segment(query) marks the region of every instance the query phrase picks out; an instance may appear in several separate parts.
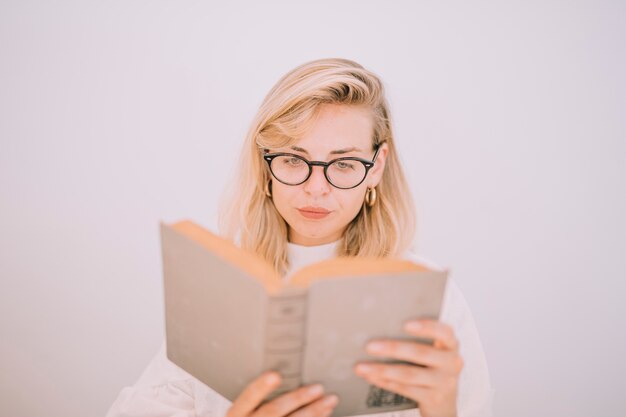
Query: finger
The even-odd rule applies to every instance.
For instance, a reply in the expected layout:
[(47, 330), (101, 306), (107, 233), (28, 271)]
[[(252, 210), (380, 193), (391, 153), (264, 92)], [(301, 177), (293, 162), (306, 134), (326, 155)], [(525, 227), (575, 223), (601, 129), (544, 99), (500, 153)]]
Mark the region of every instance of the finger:
[(327, 395), (296, 411), (290, 414), (289, 417), (324, 417), (330, 415), (335, 407), (338, 403), (338, 397), (335, 395)]
[(445, 367), (446, 363), (450, 360), (450, 356), (451, 352), (436, 348), (432, 346), (412, 341), (396, 340), (373, 340), (366, 345), (366, 352), (374, 356), (385, 357), (389, 357), (410, 362), (419, 365), (435, 367)]
[(283, 394), (261, 406), (253, 415), (253, 417), (271, 417), (284, 416), (294, 411), (300, 407), (313, 401), (322, 396), (323, 392), (323, 386), (320, 384), (313, 384), (315, 385), (304, 386), (284, 394)]
[(371, 363), (359, 363), (355, 368), (355, 372), (360, 376), (366, 378), (383, 379), (392, 381), (407, 385), (426, 387), (435, 387), (442, 383), (445, 377), (442, 373), (429, 368), (424, 368), (411, 365)]
[(415, 320), (411, 320), (405, 323), (404, 330), (409, 334), (414, 336), (431, 338), (435, 340), (435, 347), (438, 347), (450, 350), (459, 350), (459, 342), (454, 333), (453, 329), (448, 325), (440, 321), (427, 319), (417, 319)]
[(250, 414), (253, 410), (257, 408), (262, 401), (273, 391), (280, 385), (281, 377), (277, 372), (266, 372), (251, 382), (235, 400), (229, 410), (228, 417), (244, 417)]

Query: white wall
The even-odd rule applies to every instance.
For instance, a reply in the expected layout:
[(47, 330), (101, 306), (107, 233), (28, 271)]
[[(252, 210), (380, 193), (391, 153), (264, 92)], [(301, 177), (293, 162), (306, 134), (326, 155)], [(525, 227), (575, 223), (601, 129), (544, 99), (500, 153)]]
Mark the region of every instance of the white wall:
[(625, 366), (624, 326), (626, 201), (625, 4), (617, 1), (395, 2), (395, 6), (363, 1), (318, 1), (296, 6), (290, 2), (233, 2), (228, 6), (206, 1), (87, 1), (41, 2), (3, 0), (0, 5), (0, 414), (9, 416), (102, 416), (124, 385), (132, 384), (156, 351), (164, 334), (158, 222), (190, 218), (213, 228), (218, 199), (247, 127), (267, 90), (289, 69), (314, 58), (339, 56), (353, 59), (379, 74), (386, 83), (400, 150), (417, 200), (420, 220), (418, 246), (422, 254), (450, 266), (474, 313), (482, 337), (496, 391), (495, 413), (505, 416), (617, 416)]

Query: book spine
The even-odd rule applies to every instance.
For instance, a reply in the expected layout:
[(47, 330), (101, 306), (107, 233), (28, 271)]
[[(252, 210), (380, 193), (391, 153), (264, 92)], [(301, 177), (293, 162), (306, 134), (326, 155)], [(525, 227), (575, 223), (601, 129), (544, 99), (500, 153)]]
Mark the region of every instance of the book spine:
[(270, 399), (301, 386), (301, 377), (303, 354), (305, 343), (306, 292), (286, 295), (274, 296), (270, 298), (267, 321), (265, 351), (264, 370), (273, 370), (280, 373), (282, 380), (281, 385), (267, 398)]

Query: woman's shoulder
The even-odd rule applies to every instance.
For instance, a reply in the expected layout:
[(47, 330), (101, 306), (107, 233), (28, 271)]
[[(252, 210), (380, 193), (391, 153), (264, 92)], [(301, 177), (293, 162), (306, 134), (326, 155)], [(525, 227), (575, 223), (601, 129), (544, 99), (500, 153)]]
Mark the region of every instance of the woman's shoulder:
[(448, 271), (446, 286), (440, 319), (445, 322), (455, 325), (471, 314), (468, 304), (460, 288), (451, 273), (449, 268), (440, 262), (435, 261), (431, 258), (422, 254), (418, 253), (411, 249), (404, 252), (402, 258), (425, 266), (434, 271)]
[(401, 258), (413, 261), (416, 263), (424, 265), (430, 269), (440, 271), (446, 269), (438, 263), (421, 254), (416, 253), (413, 249), (408, 249), (402, 254)]

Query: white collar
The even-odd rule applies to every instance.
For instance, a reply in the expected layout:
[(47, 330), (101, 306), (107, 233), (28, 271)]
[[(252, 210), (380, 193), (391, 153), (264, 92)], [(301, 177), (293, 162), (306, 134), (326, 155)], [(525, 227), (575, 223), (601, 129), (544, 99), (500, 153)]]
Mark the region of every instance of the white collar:
[(290, 266), (284, 277), (287, 281), (292, 272), (295, 272), (303, 267), (326, 259), (330, 259), (336, 256), (336, 249), (341, 239), (326, 244), (311, 246), (305, 246), (288, 242), (287, 244), (288, 258)]

